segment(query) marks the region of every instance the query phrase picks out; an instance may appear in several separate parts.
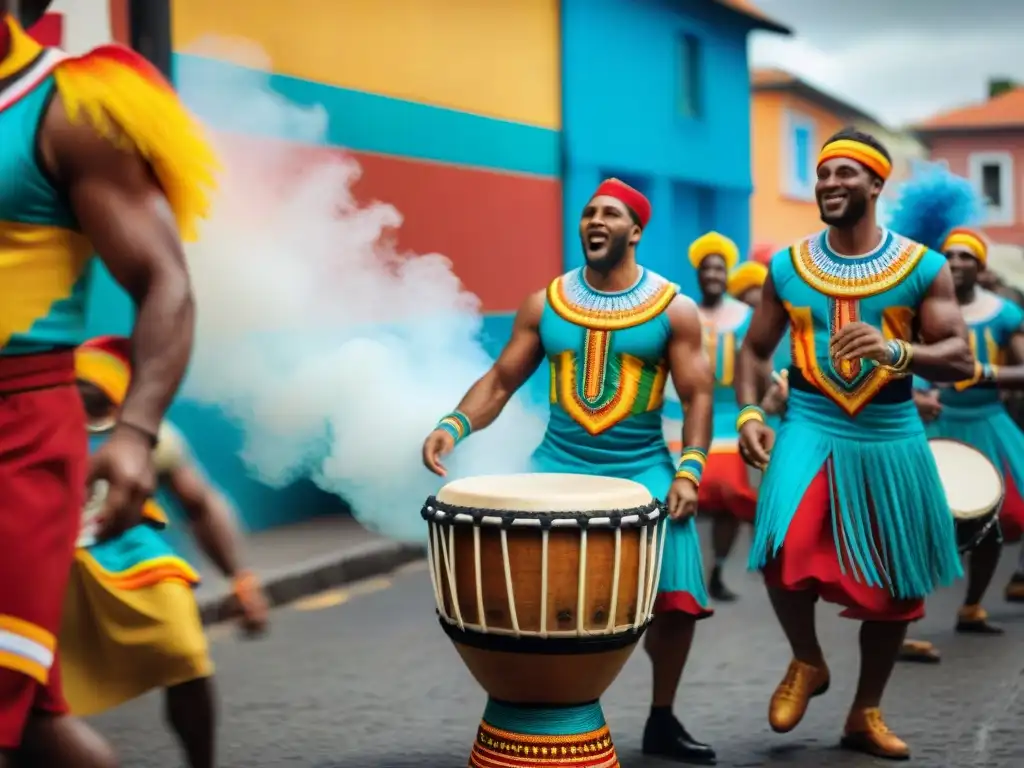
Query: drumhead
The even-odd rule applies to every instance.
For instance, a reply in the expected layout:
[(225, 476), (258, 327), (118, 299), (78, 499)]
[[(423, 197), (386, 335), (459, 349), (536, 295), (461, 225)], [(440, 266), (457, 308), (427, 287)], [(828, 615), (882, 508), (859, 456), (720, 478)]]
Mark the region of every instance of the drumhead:
[(530, 512), (590, 512), (597, 516), (606, 511), (638, 508), (651, 504), (652, 496), (645, 486), (631, 480), (576, 474), (533, 473), (512, 475), (476, 476), (453, 481), (445, 485), (435, 496), (438, 501), (449, 505), (477, 509)]
[(1003, 480), (997, 468), (986, 456), (976, 449), (959, 441), (941, 438), (933, 438), (929, 442), (953, 516), (959, 519), (969, 519), (986, 515), (996, 508), (1002, 500), (1004, 492)]

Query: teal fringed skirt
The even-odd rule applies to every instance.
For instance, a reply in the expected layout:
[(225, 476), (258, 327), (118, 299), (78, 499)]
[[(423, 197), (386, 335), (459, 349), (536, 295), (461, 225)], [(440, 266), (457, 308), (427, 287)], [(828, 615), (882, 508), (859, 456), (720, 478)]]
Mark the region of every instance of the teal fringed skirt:
[(751, 569), (761, 569), (778, 553), (809, 486), (829, 459), (833, 537), (838, 560), (856, 581), (887, 590), (898, 599), (918, 599), (962, 576), (953, 520), (921, 420), (912, 402), (868, 405), (855, 417), (849, 417), (824, 396), (791, 390), (788, 406), (761, 486), (749, 565)]

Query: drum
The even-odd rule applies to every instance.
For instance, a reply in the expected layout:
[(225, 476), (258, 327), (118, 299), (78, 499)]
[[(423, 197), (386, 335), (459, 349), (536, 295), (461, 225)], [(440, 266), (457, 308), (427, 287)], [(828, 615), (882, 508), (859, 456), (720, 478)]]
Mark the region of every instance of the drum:
[(996, 523), (1005, 492), (1004, 481), (996, 466), (981, 452), (961, 441), (944, 438), (932, 438), (929, 442), (956, 526), (957, 543), (961, 553), (972, 551), (985, 538)]
[(426, 502), (421, 512), (429, 527), (428, 558), (440, 622), (466, 666), (489, 697), (468, 764), (478, 768), (542, 768), (573, 765), (613, 768), (620, 765), (598, 700), (616, 678), (652, 618), (664, 544), (664, 510), (643, 485), (627, 480), (568, 474), (529, 474), (475, 477), (450, 482)]

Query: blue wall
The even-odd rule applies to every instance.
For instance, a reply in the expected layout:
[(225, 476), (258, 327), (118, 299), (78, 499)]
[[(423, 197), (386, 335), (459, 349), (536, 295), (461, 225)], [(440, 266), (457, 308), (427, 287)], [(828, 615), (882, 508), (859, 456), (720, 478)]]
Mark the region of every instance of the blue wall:
[[(567, 269), (583, 262), (578, 236), (578, 215), (598, 183), (607, 176), (616, 176), (640, 189), (652, 200), (653, 214), (638, 253), (641, 263), (681, 284), (686, 293), (696, 293), (696, 279), (687, 257), (688, 243), (711, 228), (732, 237), (745, 255), (749, 248), (749, 196), (752, 190), (750, 163), (750, 97), (746, 36), (753, 28), (751, 20), (711, 3), (688, 0), (562, 0), (562, 43), (565, 257)], [(701, 111), (697, 118), (686, 117), (677, 109), (681, 67), (678, 48), (684, 34), (699, 40)]]

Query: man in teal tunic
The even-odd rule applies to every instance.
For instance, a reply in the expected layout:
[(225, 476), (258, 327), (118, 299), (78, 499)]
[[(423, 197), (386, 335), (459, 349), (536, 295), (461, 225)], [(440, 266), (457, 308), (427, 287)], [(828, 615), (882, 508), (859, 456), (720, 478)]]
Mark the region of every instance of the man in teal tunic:
[[(671, 712), (697, 620), (710, 616), (694, 520), (700, 479), (710, 441), (713, 377), (702, 350), (701, 325), (696, 306), (669, 281), (637, 264), (635, 252), (652, 211), (645, 196), (616, 179), (604, 181), (583, 210), (579, 231), (587, 264), (555, 279), (548, 288), (530, 295), (517, 313), (511, 339), (491, 369), (471, 387), (454, 412), (444, 417), (424, 442), (424, 464), (441, 477), (446, 473), (440, 459), (471, 433), (492, 423), (514, 394), (546, 358), (551, 368), (550, 417), (545, 437), (533, 456), (537, 471), (602, 475), (634, 480), (646, 486), (654, 497), (666, 501), (670, 517), (653, 623), (644, 640), (654, 668), (653, 704), (643, 738), (644, 753), (700, 764), (714, 764), (715, 754), (711, 747), (694, 740)], [(662, 431), (662, 395), (670, 373), (682, 402), (688, 402), (682, 456), (675, 469)]]
[[(767, 468), (760, 490), (750, 565), (763, 571), (771, 600), (794, 656), (769, 705), (769, 722), (774, 731), (787, 732), (799, 725), (811, 698), (827, 691), (831, 676), (815, 631), (814, 608), (818, 598), (844, 606), (843, 615), (860, 621), (861, 673), (844, 731), (842, 746), (888, 759), (907, 759), (910, 749), (885, 726), (879, 705), (909, 624), (924, 615), (924, 596), (961, 575), (951, 513), (911, 393), (912, 373), (937, 382), (967, 379), (975, 369), (948, 265), (943, 255), (876, 225), (875, 204), (892, 167), (888, 152), (873, 137), (849, 128), (828, 140), (818, 158), (816, 197), (826, 229), (773, 256), (761, 300), (740, 354), (736, 378), (741, 452), (748, 463)], [(793, 357), (789, 378), (789, 403), (776, 437), (757, 404), (757, 373), (771, 358), (787, 327), (791, 328)]]

